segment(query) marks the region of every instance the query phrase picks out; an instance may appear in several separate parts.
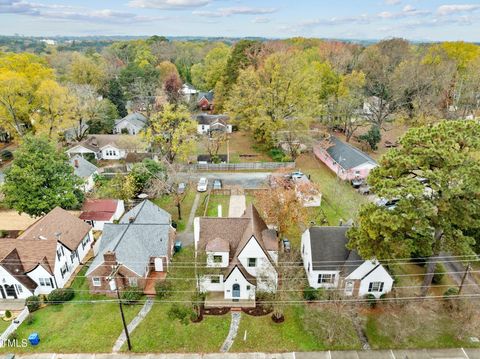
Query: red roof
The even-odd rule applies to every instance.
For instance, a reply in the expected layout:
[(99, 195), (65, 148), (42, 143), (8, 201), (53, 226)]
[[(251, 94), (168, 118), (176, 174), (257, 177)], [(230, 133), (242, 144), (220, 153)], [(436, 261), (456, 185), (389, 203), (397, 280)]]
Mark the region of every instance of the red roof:
[(97, 199), (93, 200), (86, 200), (82, 208), (82, 212), (79, 218), (83, 220), (87, 220), (106, 221), (110, 220), (114, 214), (117, 208), (118, 204), (118, 200), (104, 199)]

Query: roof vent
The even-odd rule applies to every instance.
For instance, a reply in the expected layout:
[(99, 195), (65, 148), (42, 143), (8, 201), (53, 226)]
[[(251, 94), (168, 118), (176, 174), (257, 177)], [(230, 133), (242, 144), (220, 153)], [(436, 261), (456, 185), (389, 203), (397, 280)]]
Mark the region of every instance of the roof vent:
[(44, 236), (40, 235), (39, 238), (41, 240), (46, 240), (48, 239)]

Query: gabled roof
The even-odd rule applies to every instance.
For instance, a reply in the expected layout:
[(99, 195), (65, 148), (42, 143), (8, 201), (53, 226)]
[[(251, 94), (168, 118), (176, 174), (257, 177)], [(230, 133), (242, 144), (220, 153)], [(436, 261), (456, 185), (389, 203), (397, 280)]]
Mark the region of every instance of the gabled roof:
[(197, 102), (198, 102), (203, 98), (207, 99), (210, 103), (213, 101), (214, 95), (213, 91), (208, 91), (210, 92), (199, 92), (197, 98)]
[(146, 117), (142, 114), (137, 112), (130, 114), (121, 119), (119, 119), (115, 121), (115, 125), (117, 125), (122, 122), (124, 121), (128, 122), (138, 128), (144, 128), (146, 125), (148, 121)]
[(169, 241), (171, 230), (171, 216), (167, 212), (148, 200), (144, 200), (124, 215), (119, 224), (113, 224), (107, 223), (104, 227), (99, 251), (88, 271), (87, 275), (93, 272), (104, 260), (103, 255), (106, 251), (115, 253), (117, 261), (121, 263), (141, 276), (146, 275), (151, 257), (159, 257), (169, 255)]
[(66, 152), (72, 152), (72, 150), (78, 146), (80, 146), (90, 150), (95, 153), (100, 151), (103, 148), (110, 145), (119, 149), (124, 148), (129, 141), (129, 139), (133, 139), (137, 137), (135, 135), (117, 134), (97, 134), (93, 135), (89, 135), (82, 141), (78, 143)]
[(109, 199), (87, 199), (84, 203), (82, 208), (82, 212), (79, 218), (83, 220), (107, 221), (111, 219), (115, 213), (119, 204), (119, 200)]
[(250, 284), (255, 285), (256, 285), (256, 278), (249, 273), (248, 272), (237, 258), (235, 258), (235, 259), (231, 261), (229, 266), (225, 272), (225, 276), (224, 281), (224, 283), (237, 267), (244, 277)]
[(79, 155), (76, 155), (70, 158), (70, 164), (73, 166), (74, 170), (74, 174), (81, 178), (85, 179), (88, 178), (98, 171), (98, 169), (96, 166)]
[[(25, 274), (25, 269), (17, 249), (15, 248), (0, 260), (0, 265), (9, 273), (19, 282), (28, 289), (33, 292), (33, 290), (37, 287), (37, 283)], [(1, 241), (0, 244), (4, 244)], [(9, 247), (7, 244), (7, 248)]]
[(361, 264), (361, 259), (355, 251), (351, 251), (346, 247), (348, 240), (346, 233), (350, 227), (348, 226), (326, 226), (322, 227), (311, 227), (309, 230), (312, 261), (312, 270), (340, 270), (344, 269), (348, 271), (348, 274)]
[(229, 120), (229, 116), (225, 115), (217, 115), (203, 114), (199, 114), (195, 116), (196, 121), (201, 125), (212, 125), (216, 123), (219, 123), (225, 126), (228, 122)]
[(376, 161), (366, 154), (355, 147), (349, 144), (344, 142), (333, 136), (330, 139), (330, 147), (327, 148), (326, 151), (330, 156), (334, 160), (343, 168), (347, 170), (357, 167), (361, 165), (366, 164), (377, 165)]

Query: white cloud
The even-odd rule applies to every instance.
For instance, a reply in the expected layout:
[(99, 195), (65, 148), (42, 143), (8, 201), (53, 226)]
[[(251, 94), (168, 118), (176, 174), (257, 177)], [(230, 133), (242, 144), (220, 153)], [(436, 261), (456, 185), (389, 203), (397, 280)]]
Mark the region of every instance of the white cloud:
[(127, 4), (131, 7), (138, 8), (146, 8), (165, 9), (176, 10), (183, 9), (200, 7), (209, 4), (213, 0), (132, 0)]
[(465, 12), (474, 11), (480, 9), (480, 5), (472, 4), (451, 4), (449, 5), (442, 5), (438, 7), (437, 12), (439, 15), (444, 16), (450, 15), (452, 14)]
[(278, 10), (274, 8), (263, 8), (241, 7), (231, 7), (229, 8), (221, 8), (217, 10), (212, 11), (208, 11), (198, 10), (193, 12), (194, 16), (195, 15), (214, 17), (225, 17), (235, 15), (261, 15), (274, 13)]

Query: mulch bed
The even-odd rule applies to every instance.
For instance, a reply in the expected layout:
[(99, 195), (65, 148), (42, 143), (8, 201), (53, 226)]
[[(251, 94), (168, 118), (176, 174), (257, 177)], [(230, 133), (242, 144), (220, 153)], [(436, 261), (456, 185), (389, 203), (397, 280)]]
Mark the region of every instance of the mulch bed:
[(228, 307), (218, 307), (214, 308), (203, 308), (203, 312), (202, 310), (203, 315), (223, 315), (227, 314), (230, 310), (230, 308)]
[(276, 316), (272, 315), (271, 317), (273, 322), (278, 323), (276, 324), (283, 323), (285, 320), (285, 318), (283, 314), (281, 317), (277, 318)]
[(242, 308), (242, 311), (247, 314), (249, 315), (256, 316), (262, 316), (267, 315), (273, 312), (273, 308), (269, 307), (265, 307), (260, 305), (258, 305), (254, 308)]

